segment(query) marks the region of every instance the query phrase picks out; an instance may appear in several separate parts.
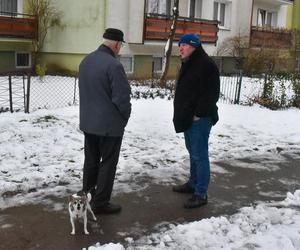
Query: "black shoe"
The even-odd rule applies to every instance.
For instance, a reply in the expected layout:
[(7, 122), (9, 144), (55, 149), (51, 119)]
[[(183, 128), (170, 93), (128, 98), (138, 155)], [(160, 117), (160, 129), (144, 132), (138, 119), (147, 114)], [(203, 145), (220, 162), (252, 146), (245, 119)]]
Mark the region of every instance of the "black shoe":
[(186, 184), (174, 186), (172, 189), (174, 192), (183, 193), (194, 193), (195, 191), (196, 190), (187, 183), (184, 183)]
[(120, 205), (109, 203), (107, 203), (107, 204), (100, 207), (94, 207), (93, 210), (94, 214), (112, 214), (120, 212), (122, 208), (121, 207)]
[(188, 208), (187, 209), (200, 207), (207, 204), (207, 196), (204, 197), (206, 198), (202, 198), (194, 194), (193, 196), (184, 203), (184, 208)]

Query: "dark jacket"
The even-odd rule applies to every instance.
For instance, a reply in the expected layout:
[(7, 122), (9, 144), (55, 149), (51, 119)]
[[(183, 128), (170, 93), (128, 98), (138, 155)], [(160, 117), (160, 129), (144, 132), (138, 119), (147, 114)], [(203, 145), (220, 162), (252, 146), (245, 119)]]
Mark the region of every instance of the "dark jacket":
[(220, 91), (220, 78), (218, 69), (215, 63), (206, 53), (200, 45), (192, 54), (186, 62), (183, 62), (178, 76), (174, 101), (174, 111), (173, 122), (177, 133), (186, 131), (192, 124), (194, 115), (200, 117), (211, 117), (214, 126), (218, 120), (218, 109), (216, 104), (218, 100)]
[(122, 136), (130, 115), (131, 111), (130, 95), (131, 91), (123, 66), (115, 57), (111, 49), (104, 45), (101, 45), (97, 50), (91, 53), (84, 58), (79, 67), (79, 94), (80, 100), (79, 104), (80, 108), (80, 129), (87, 133), (103, 136)]

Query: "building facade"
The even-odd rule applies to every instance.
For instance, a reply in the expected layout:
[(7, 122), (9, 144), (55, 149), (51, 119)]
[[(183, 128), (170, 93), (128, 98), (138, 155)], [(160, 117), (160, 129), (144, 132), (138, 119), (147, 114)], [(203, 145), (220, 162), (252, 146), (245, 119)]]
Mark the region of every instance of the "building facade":
[(7, 72), (27, 69), (31, 67), (31, 61), (32, 41), (37, 38), (37, 19), (33, 16), (24, 14), (23, 8), (24, 4), (23, 0), (1, 0), (0, 3), (0, 72)]
[[(126, 44), (122, 49), (119, 57), (129, 77), (136, 78), (149, 78), (158, 76), (162, 69), (162, 61), (165, 45), (170, 30), (173, 0), (97, 0), (93, 1), (71, 0), (50, 0), (53, 6), (61, 13), (61, 25), (49, 30), (41, 54), (41, 61), (47, 68), (49, 72), (77, 72), (79, 63), (85, 55), (94, 50), (101, 44), (103, 31), (109, 27), (119, 28), (124, 31)], [(212, 56), (220, 56), (224, 62), (229, 55), (219, 52), (220, 47), (229, 39), (236, 36), (247, 36), (251, 47), (258, 47), (267, 40), (276, 39), (284, 46), (289, 46), (290, 33), (286, 32), (275, 32), (288, 28), (292, 23), (288, 13), (293, 13), (293, 23), (299, 21), (299, 5), (293, 6), (293, 0), (179, 0), (179, 17), (173, 47), (170, 67), (168, 77), (175, 78), (180, 63), (177, 42), (181, 35), (185, 33), (196, 33), (200, 35), (204, 49)], [(0, 71), (12, 71), (31, 67), (32, 40), (37, 38), (37, 21), (35, 17), (26, 14), (26, 0), (0, 0)], [(222, 63), (222, 67), (229, 71), (235, 66), (229, 59), (227, 64)]]

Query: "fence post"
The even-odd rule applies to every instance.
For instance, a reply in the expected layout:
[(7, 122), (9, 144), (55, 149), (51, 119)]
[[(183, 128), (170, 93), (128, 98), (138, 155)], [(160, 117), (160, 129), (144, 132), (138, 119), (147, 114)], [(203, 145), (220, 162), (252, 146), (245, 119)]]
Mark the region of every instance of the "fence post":
[(236, 91), (235, 95), (235, 99), (234, 104), (239, 104), (240, 100), (241, 87), (242, 83), (243, 73), (241, 69), (240, 72), (238, 82)]
[(29, 113), (30, 97), (30, 91), (31, 81), (31, 77), (30, 73), (28, 73), (27, 78), (27, 87), (26, 102), (25, 113)]
[(10, 112), (13, 113), (13, 107), (12, 92), (12, 82), (11, 75), (9, 75), (9, 98), (10, 108)]
[(24, 105), (23, 103), (24, 107), (24, 111), (26, 114), (26, 100), (25, 85), (25, 74), (24, 72), (22, 76), (23, 80), (23, 95), (24, 101), (23, 99), (24, 103)]
[(74, 91), (73, 104), (74, 106), (76, 102), (76, 90), (77, 82), (77, 78), (75, 75), (75, 80)]

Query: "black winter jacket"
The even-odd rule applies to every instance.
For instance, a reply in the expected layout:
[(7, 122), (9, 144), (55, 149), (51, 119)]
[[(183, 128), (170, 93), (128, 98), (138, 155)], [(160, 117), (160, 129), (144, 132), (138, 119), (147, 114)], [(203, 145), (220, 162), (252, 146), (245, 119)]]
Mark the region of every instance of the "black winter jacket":
[(206, 53), (200, 45), (192, 54), (187, 61), (182, 63), (180, 71), (177, 79), (174, 102), (174, 112), (173, 121), (175, 129), (177, 133), (186, 131), (192, 124), (194, 115), (198, 117), (211, 117), (214, 126), (218, 120), (218, 108), (216, 104), (219, 98), (220, 88), (220, 78), (218, 69), (215, 63)]

